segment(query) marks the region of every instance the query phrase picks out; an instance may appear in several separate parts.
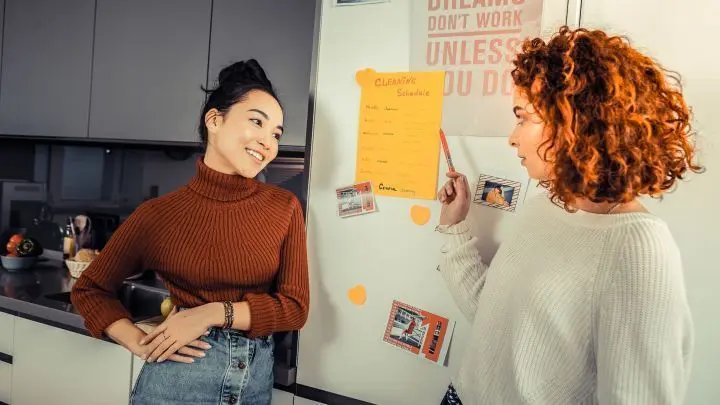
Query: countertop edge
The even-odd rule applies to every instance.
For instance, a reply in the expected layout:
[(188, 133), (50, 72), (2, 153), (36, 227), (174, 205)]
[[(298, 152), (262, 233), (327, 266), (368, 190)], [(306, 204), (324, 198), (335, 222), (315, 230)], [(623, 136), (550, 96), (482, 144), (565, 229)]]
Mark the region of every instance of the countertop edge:
[[(83, 319), (81, 316), (53, 309), (45, 306), (11, 298), (0, 296), (0, 311), (15, 316), (44, 324), (87, 336), (91, 336), (90, 332), (85, 328)], [(109, 342), (117, 344), (109, 339), (101, 339)]]

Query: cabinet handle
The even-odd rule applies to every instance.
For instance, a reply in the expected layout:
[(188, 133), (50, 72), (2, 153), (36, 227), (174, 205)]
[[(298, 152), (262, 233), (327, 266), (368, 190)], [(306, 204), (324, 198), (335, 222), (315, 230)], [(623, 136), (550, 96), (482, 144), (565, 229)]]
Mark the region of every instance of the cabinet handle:
[[(13, 357), (10, 355), (0, 352), (0, 362), (11, 364), (13, 363)], [(1, 403), (0, 401), (0, 405), (3, 405), (2, 401)]]

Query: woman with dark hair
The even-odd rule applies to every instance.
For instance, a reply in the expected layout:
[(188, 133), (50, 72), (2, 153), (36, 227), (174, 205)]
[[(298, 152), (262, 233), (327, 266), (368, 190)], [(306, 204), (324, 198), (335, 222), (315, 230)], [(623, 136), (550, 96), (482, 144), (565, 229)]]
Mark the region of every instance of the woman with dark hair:
[(672, 405), (684, 402), (693, 345), (693, 326), (685, 290), (680, 252), (665, 222), (647, 211), (638, 199), (642, 196), (659, 197), (687, 173), (702, 171), (694, 161), (689, 110), (680, 91), (663, 69), (621, 38), (608, 36), (605, 32), (563, 28), (547, 42), (538, 38), (524, 42), (514, 62), (513, 78), (516, 91), (510, 109), (518, 121), (508, 140), (531, 178), (538, 179), (547, 192), (526, 201), (514, 235), (501, 245), (490, 266), (483, 264), (466, 222), (471, 197), (466, 177), (458, 173), (448, 173), (449, 180), (439, 192), (442, 209), (438, 230), (443, 236), (441, 272), (455, 300), (471, 324), (472, 339), (443, 402), (447, 404), (635, 404)]
[[(98, 338), (105, 334), (145, 361), (132, 395), (132, 404), (269, 404), (273, 385), (273, 332), (301, 329), (307, 319), (309, 294), (305, 230), (302, 209), (296, 197), (288, 191), (256, 181), (254, 177), (277, 156), (279, 140), (283, 131), (283, 112), (271, 83), (255, 59), (229, 65), (220, 72), (217, 87), (208, 91), (208, 97), (200, 117), (199, 132), (206, 151), (196, 163), (197, 172), (188, 184), (173, 192), (144, 203), (122, 224), (99, 256), (82, 275), (73, 288), (72, 301), (84, 318), (89, 331)], [(124, 279), (141, 269), (154, 269), (165, 281), (175, 308), (165, 321), (147, 335), (129, 320), (130, 315), (115, 296)]]

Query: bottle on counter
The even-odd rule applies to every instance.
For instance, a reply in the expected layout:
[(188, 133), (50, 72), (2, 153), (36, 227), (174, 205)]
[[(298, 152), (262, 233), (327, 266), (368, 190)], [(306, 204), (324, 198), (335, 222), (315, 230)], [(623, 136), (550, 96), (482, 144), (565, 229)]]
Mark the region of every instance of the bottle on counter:
[(76, 246), (76, 234), (72, 217), (67, 217), (67, 221), (63, 233), (63, 256), (64, 260), (74, 258), (76, 254), (77, 247)]

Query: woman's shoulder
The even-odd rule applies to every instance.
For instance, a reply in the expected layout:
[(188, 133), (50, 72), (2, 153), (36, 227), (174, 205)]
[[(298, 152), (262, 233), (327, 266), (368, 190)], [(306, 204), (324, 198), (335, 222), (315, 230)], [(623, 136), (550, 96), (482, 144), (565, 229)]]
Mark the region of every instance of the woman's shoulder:
[(265, 201), (271, 201), (274, 208), (281, 209), (295, 208), (295, 206), (300, 207), (299, 199), (297, 197), (293, 192), (275, 185), (263, 183), (259, 183), (257, 193), (257, 197)]

